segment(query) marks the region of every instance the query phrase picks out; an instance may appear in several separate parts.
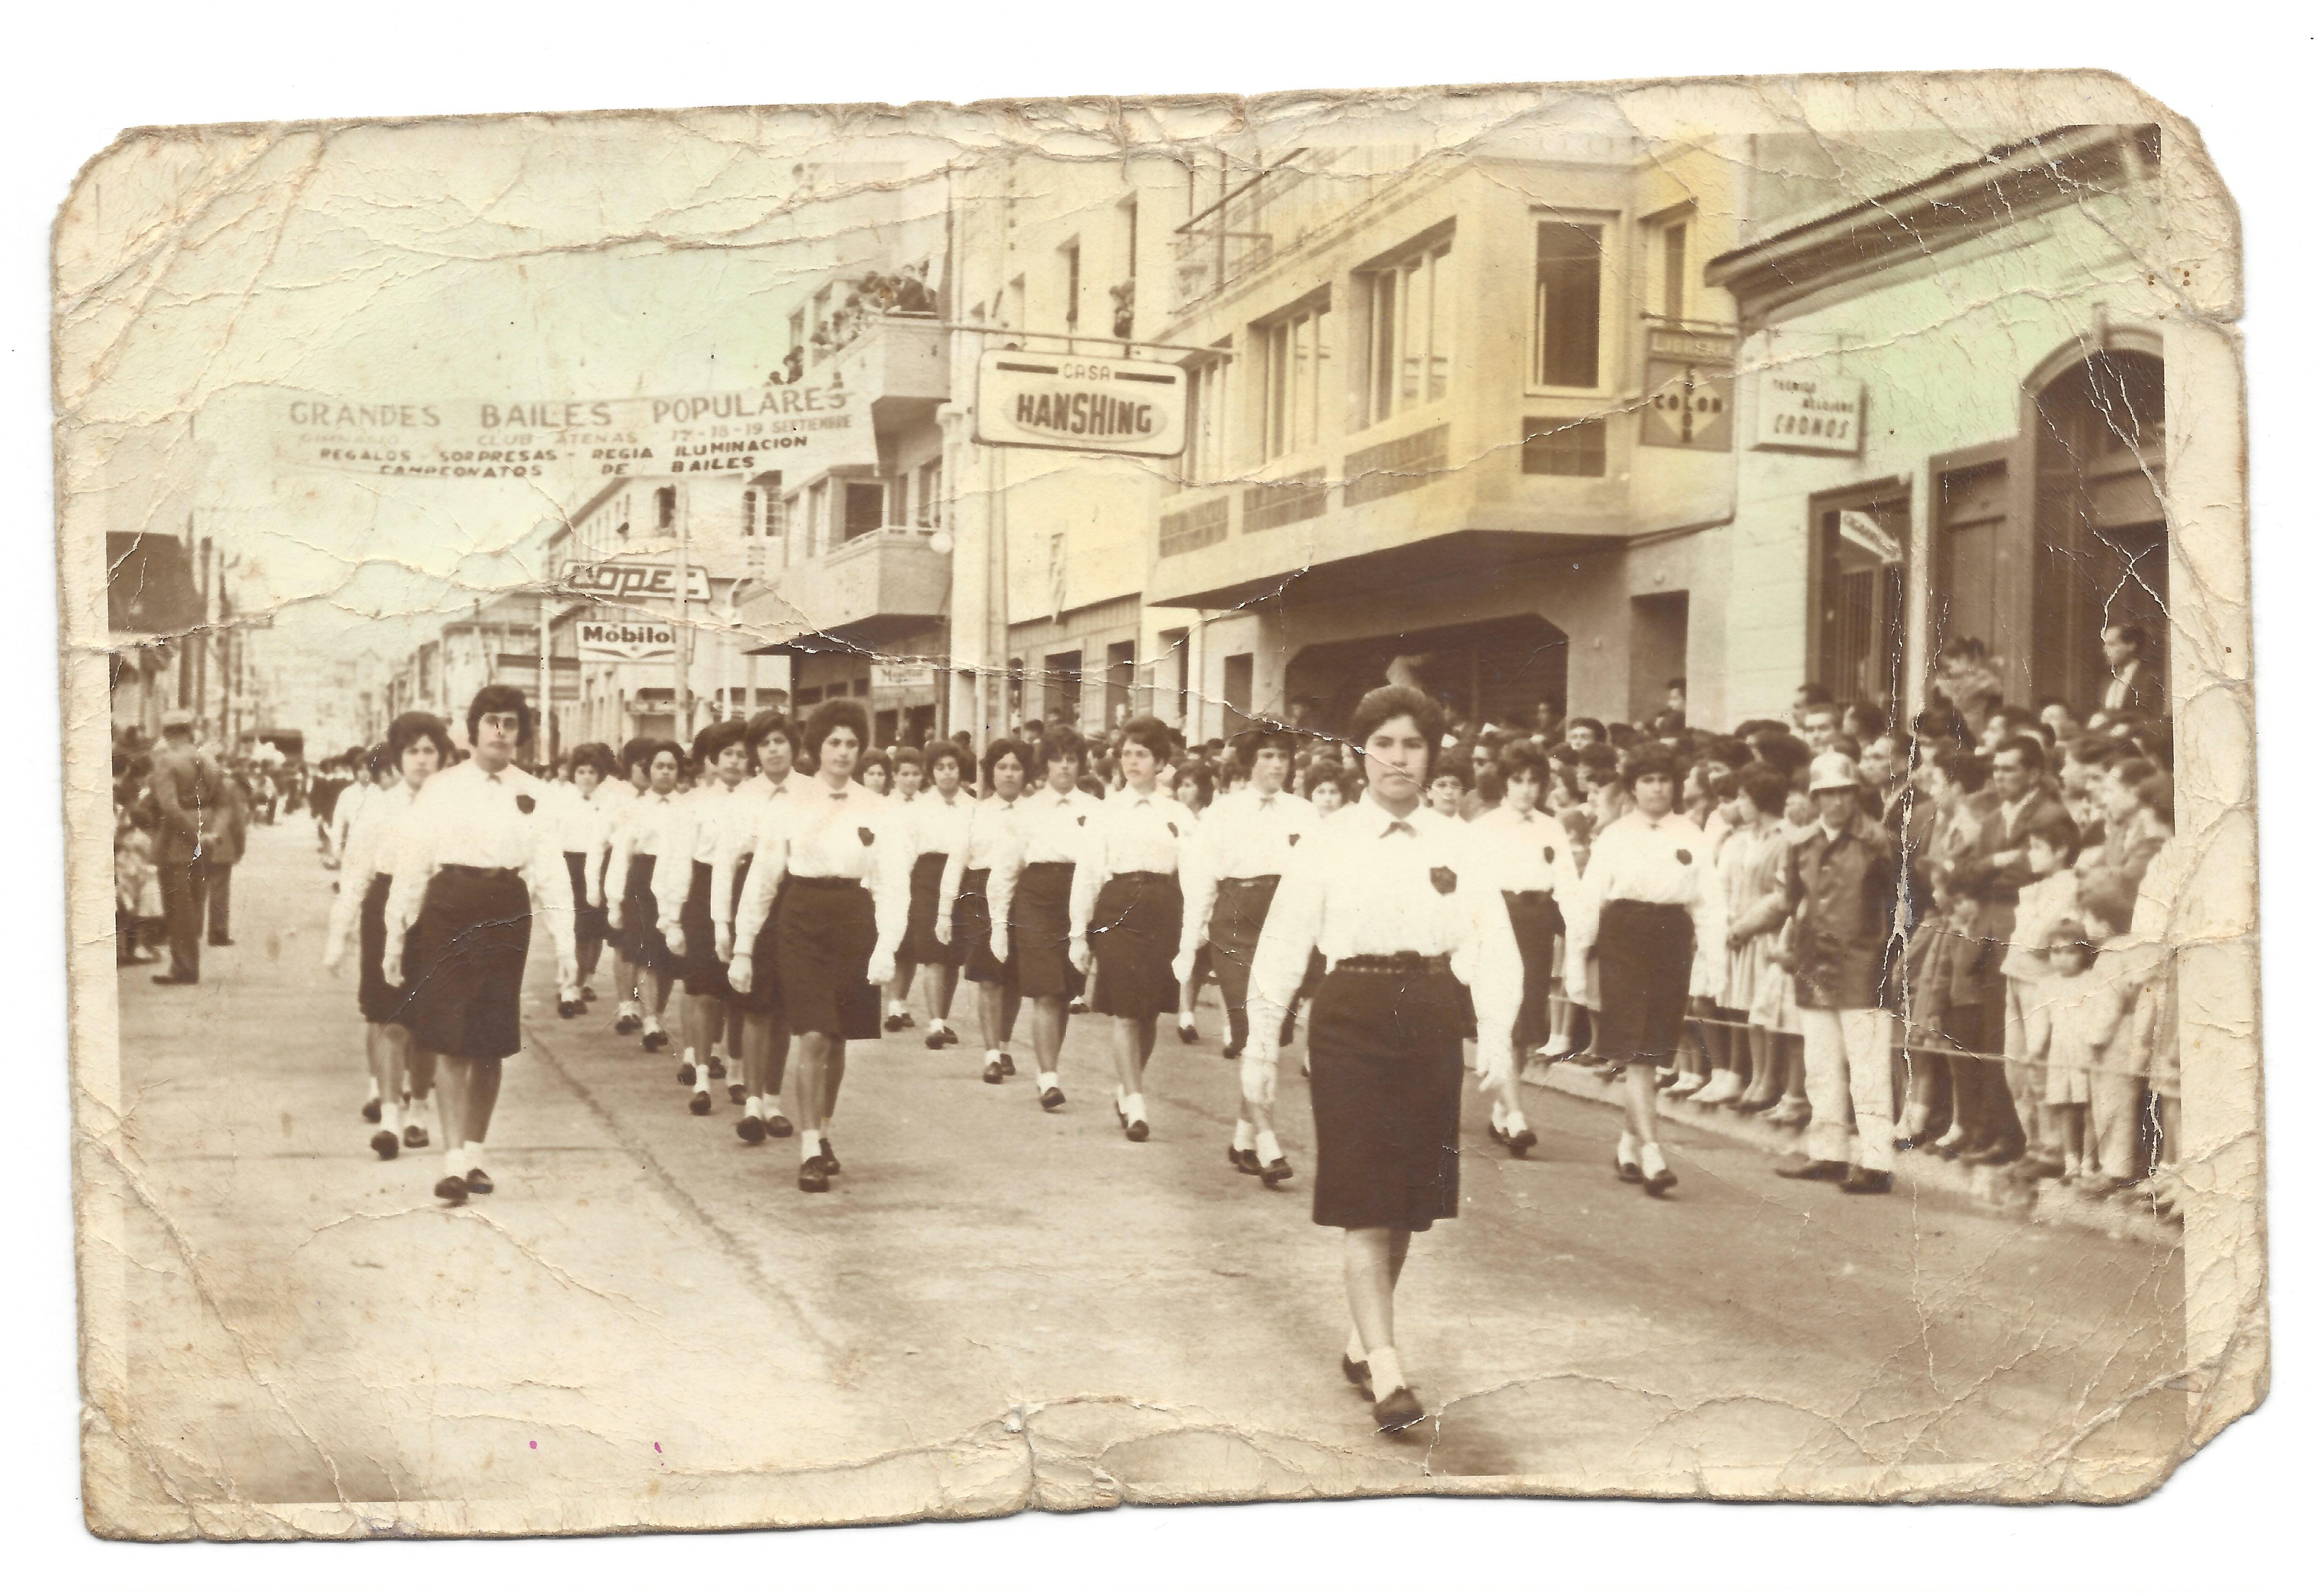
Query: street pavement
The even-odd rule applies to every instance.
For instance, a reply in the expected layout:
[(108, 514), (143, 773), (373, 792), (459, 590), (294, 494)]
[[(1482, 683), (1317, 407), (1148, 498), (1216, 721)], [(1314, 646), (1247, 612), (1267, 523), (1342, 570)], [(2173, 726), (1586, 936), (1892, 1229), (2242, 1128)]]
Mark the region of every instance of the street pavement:
[(208, 950), (198, 989), (156, 989), (140, 967), (120, 976), (125, 1162), (140, 1184), (122, 1229), (138, 1455), (195, 1518), (257, 1503), (320, 1531), (491, 1527), (494, 1504), (564, 1496), (567, 1526), (723, 1524), (1111, 1503), (1379, 1491), (1513, 1475), (1570, 1489), (1652, 1473), (1665, 1492), (1779, 1492), (1839, 1477), (1886, 1492), (1978, 1476), (2033, 1490), (2152, 1447), (2180, 1426), (2181, 1265), (2175, 1251), (1899, 1196), (1860, 1199), (1774, 1179), (1762, 1152), (1674, 1128), (1674, 1197), (1657, 1203), (1611, 1175), (1612, 1113), (1542, 1090), (1527, 1092), (1542, 1144), (1521, 1162), (1489, 1146), (1473, 1091), (1466, 1116), (1461, 1218), (1417, 1238), (1400, 1297), (1399, 1349), (1434, 1419), (1399, 1440), (1378, 1437), (1337, 1366), (1345, 1331), (1337, 1235), (1308, 1221), (1313, 1128), (1296, 1067), (1286, 1067), (1280, 1113), (1298, 1181), (1272, 1193), (1227, 1164), (1237, 1070), (1218, 1056), (1215, 996), (1193, 1048), (1166, 1034), (1148, 1076), (1154, 1139), (1131, 1145), (1115, 1126), (1103, 1028), (1076, 1018), (1065, 1059), (1065, 1111), (1041, 1113), (1021, 1036), (1015, 1079), (985, 1087), (967, 997), (954, 1014), (964, 1044), (931, 1053), (918, 1031), (854, 1047), (833, 1136), (846, 1168), (824, 1197), (797, 1191), (795, 1141), (743, 1145), (725, 1100), (707, 1120), (688, 1114), (674, 1063), (611, 1033), (611, 998), (582, 1020), (558, 1019), (544, 937), (529, 969), (527, 1050), (509, 1061), (486, 1162), (498, 1191), (451, 1210), (430, 1197), (442, 1161), (434, 1147), (381, 1163), (369, 1150), (354, 973), (319, 968), (331, 885), (303, 815), (255, 831), (235, 883), (237, 947)]

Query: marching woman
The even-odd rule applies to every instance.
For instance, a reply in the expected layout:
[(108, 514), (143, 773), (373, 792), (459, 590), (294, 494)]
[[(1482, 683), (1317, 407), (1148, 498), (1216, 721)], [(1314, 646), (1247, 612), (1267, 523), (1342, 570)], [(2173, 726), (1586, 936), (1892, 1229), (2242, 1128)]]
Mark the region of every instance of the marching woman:
[[(904, 1004), (918, 969), (927, 969), (931, 1019), (926, 1039), (927, 1049), (938, 1050), (959, 1040), (949, 1021), (959, 977), (959, 954), (954, 946), (936, 933), (940, 889), (951, 857), (963, 850), (975, 803), (961, 790), (964, 753), (954, 743), (943, 740), (931, 746), (924, 758), (908, 747), (898, 755), (898, 803), (916, 854), (912, 867), (909, 922), (891, 990), (890, 1030), (910, 1024)], [(930, 778), (927, 788), (904, 796), (905, 784), (918, 785), (917, 774), (925, 767)]]
[(825, 1133), (844, 1077), (848, 1041), (877, 1039), (881, 1032), (880, 990), (890, 977), (908, 912), (910, 858), (899, 811), (852, 777), (871, 730), (864, 709), (851, 699), (820, 703), (809, 720), (805, 742), (816, 763), (813, 777), (767, 807), (736, 917), (729, 978), (735, 990), (748, 993), (756, 984), (758, 938), (771, 911), (776, 922), (774, 966), (764, 973), (780, 982), (784, 1015), (799, 1042), (793, 1095), (801, 1138), (800, 1190), (822, 1193), (841, 1167)]
[[(1296, 848), (1322, 822), (1310, 803), (1286, 789), (1296, 751), (1296, 734), (1286, 727), (1261, 727), (1236, 737), (1237, 763), (1249, 772), (1249, 784), (1217, 800), (1205, 813), (1194, 844), (1183, 851), (1180, 874), (1187, 906), (1175, 971), (1183, 981), (1192, 977), (1200, 950), (1207, 944), (1227, 1015), (1229, 1033), (1223, 1054), (1229, 1060), (1241, 1057), (1249, 1042), (1251, 964), (1272, 902)], [(1275, 1133), (1271, 1104), (1253, 1100), (1239, 1081), (1238, 1110), (1229, 1160), (1240, 1172), (1262, 1177), (1271, 1189), (1294, 1176)]]
[(726, 1001), (732, 993), (716, 951), (712, 908), (714, 866), (722, 832), (720, 819), (749, 770), (744, 723), (724, 718), (705, 727), (696, 737), (692, 759), (701, 776), (696, 789), (677, 803), (666, 829), (652, 886), (659, 914), (658, 925), (686, 991), (681, 1016), (683, 1051), (677, 1079), (690, 1090), (689, 1109), (698, 1116), (712, 1111), (711, 1084), (727, 1076), (715, 1048), (726, 1027)]
[(576, 748), (571, 756), (572, 783), (560, 789), (559, 836), (573, 898), (576, 948), (576, 983), (559, 990), (559, 1018), (578, 1017), (594, 996), (590, 986), (607, 934), (603, 878), (610, 848), (613, 802), (598, 800), (616, 788), (613, 751), (603, 744), (590, 743)]
[(1018, 847), (998, 857), (988, 884), (990, 908), (995, 923), (1007, 925), (1020, 994), (1030, 1001), (1040, 1104), (1048, 1111), (1065, 1104), (1056, 1077), (1070, 1005), (1083, 994), (1083, 972), (1073, 963), (1071, 915), (1074, 875), (1084, 830), (1102, 801), (1079, 787), (1086, 756), (1083, 741), (1072, 728), (1060, 727), (1045, 737), (1037, 755), (1045, 778), (1041, 788), (1019, 798), (1014, 816)]
[[(779, 712), (769, 710), (753, 717), (744, 732), (757, 771), (719, 810), (720, 833), (712, 866), (710, 898), (715, 953), (724, 968), (734, 959), (734, 915), (752, 862), (760, 829), (792, 785), (798, 731)], [(739, 1091), (743, 1112), (736, 1125), (737, 1136), (752, 1145), (792, 1135), (794, 1125), (779, 1107), (790, 1042), (775, 964), (774, 934), (778, 915), (770, 912), (750, 951), (759, 972), (752, 990), (733, 989), (732, 1006), (741, 1015), (740, 1081), (730, 1085), (730, 1096)]]
[(621, 894), (609, 901), (608, 921), (619, 934), (636, 980), (643, 1050), (657, 1052), (669, 1042), (662, 1018), (669, 1002), (676, 960), (660, 931), (654, 880), (659, 856), (667, 848), (677, 813), (677, 785), (684, 763), (684, 752), (674, 741), (653, 742), (646, 764), (650, 784), (627, 808), (611, 844), (607, 878), (621, 883)]
[(401, 715), (390, 727), (387, 745), (392, 766), (401, 770), (399, 783), (368, 804), (350, 829), (342, 856), (339, 892), (332, 905), (326, 935), (325, 968), (336, 976), (343, 961), (351, 924), (357, 927), (359, 951), (358, 1006), (366, 1025), (365, 1042), (374, 1096), (382, 1104), (382, 1123), (370, 1143), (381, 1160), (394, 1160), (401, 1146), (425, 1148), (429, 1140), (422, 1121), (433, 1080), (433, 1058), (412, 1054), (403, 1016), (409, 992), (387, 982), (382, 971), (386, 942), (385, 913), (403, 820), (426, 782), (450, 760), (451, 746), (447, 727), (433, 715), (415, 712)]
[(1318, 951), (1328, 968), (1311, 1010), (1309, 1042), (1317, 1160), (1313, 1221), (1343, 1230), (1343, 1273), (1353, 1328), (1341, 1369), (1372, 1400), (1379, 1430), (1397, 1432), (1425, 1417), (1396, 1350), (1395, 1292), (1413, 1234), (1459, 1214), (1459, 1141), (1465, 988), (1479, 1022), (1478, 1070), (1489, 1093), (1514, 1072), (1509, 1043), (1525, 975), (1505, 905), (1474, 861), (1473, 838), (1463, 826), (1428, 809), (1422, 801), (1444, 728), (1441, 709), (1416, 689), (1391, 685), (1370, 691), (1356, 707), (1350, 728), (1369, 783), (1365, 794), (1296, 850), (1269, 909), (1255, 955), (1251, 983), (1251, 1039), (1242, 1064), (1245, 1093), (1260, 1103), (1273, 1102), (1278, 1032)]
[[(1213, 778), (1210, 768), (1182, 748), (1178, 758), (1167, 772), (1169, 785), (1180, 802), (1194, 815), (1195, 832), (1189, 844), (1199, 841), (1204, 821), (1213, 803)], [(1198, 948), (1193, 966), (1180, 977), (1176, 1029), (1182, 1044), (1195, 1044), (1201, 1040), (1194, 1014), (1203, 986), (1213, 979), (1207, 946)], [(1182, 848), (1182, 891), (1184, 862), (1189, 852)]]
[[(1143, 1143), (1149, 1132), (1141, 1079), (1157, 1039), (1157, 1019), (1176, 1007), (1179, 981), (1172, 965), (1183, 934), (1184, 905), (1179, 879), (1181, 851), (1194, 838), (1195, 816), (1158, 783), (1173, 739), (1167, 727), (1152, 716), (1139, 716), (1122, 726), (1117, 760), (1125, 786), (1111, 798), (1097, 805), (1082, 829), (1082, 843), (1074, 875), (1070, 917), (1072, 962), (1076, 970), (1091, 977), (1088, 1003), (1093, 1012), (1112, 1018), (1112, 1047), (1117, 1072), (1116, 1113), (1129, 1140)], [(1053, 1070), (1040, 1079), (1044, 1107), (1063, 1103)]]
[(532, 730), (532, 713), (516, 688), (496, 685), (479, 690), (466, 716), (472, 758), (429, 779), (403, 820), (384, 917), (383, 977), (392, 986), (410, 977), (405, 1015), (414, 1049), (438, 1058), (447, 1168), (434, 1192), (454, 1206), (494, 1188), (483, 1165), (483, 1147), (500, 1089), (503, 1060), (521, 1049), (520, 993), (535, 915), (548, 920), (561, 986), (576, 981), (568, 878), (559, 852), (549, 786), (514, 765), (515, 753)]
[(643, 1023), (640, 971), (629, 960), (627, 936), (615, 931), (610, 920), (610, 905), (619, 901), (626, 886), (626, 863), (622, 873), (613, 873), (610, 862), (611, 846), (623, 832), (634, 803), (650, 788), (651, 760), (659, 743), (646, 737), (636, 737), (624, 744), (620, 755), (617, 778), (608, 780), (595, 800), (606, 806), (609, 862), (602, 888), (609, 907), (608, 939), (613, 948), (617, 1003), (614, 1033), (624, 1035), (638, 1032)]
[[(1549, 1040), (1548, 1010), (1557, 939), (1564, 931), (1558, 892), (1562, 882), (1570, 894), (1575, 883), (1570, 859), (1561, 870), (1558, 861), (1568, 847), (1563, 826), (1538, 807), (1548, 783), (1547, 759), (1536, 743), (1516, 739), (1502, 748), (1498, 764), (1503, 792), (1500, 802), (1474, 820), (1474, 836), (1488, 884), (1500, 890), (1524, 965), (1525, 979), (1513, 1044), (1517, 1057), (1530, 1057)], [(1524, 1116), (1514, 1076), (1492, 1102), (1489, 1135), (1520, 1159), (1538, 1142)]]
[(1629, 757), (1619, 775), (1635, 806), (1597, 833), (1572, 912), (1567, 912), (1569, 988), (1584, 987), (1591, 954), (1597, 958), (1597, 1054), (1623, 1072), (1627, 1119), (1615, 1157), (1618, 1175), (1658, 1198), (1676, 1184), (1658, 1143), (1656, 1076), (1677, 1051), (1692, 999), (1707, 1003), (1722, 989), (1726, 969), (1725, 894), (1700, 828), (1674, 809), (1681, 783), (1677, 764), (1659, 746), (1647, 746)]
[(1004, 864), (1013, 872), (1019, 866), (1020, 843), (1016, 826), (1017, 809), (1035, 755), (1025, 743), (1003, 737), (990, 744), (982, 763), (983, 786), (988, 794), (973, 806), (963, 845), (949, 857), (939, 884), (935, 920), (936, 934), (961, 958), (967, 978), (976, 986), (980, 1031), (984, 1048), (983, 1082), (997, 1085), (1016, 1070), (1008, 1051), (1022, 1000), (1005, 914), (992, 912), (989, 885), (995, 869)]

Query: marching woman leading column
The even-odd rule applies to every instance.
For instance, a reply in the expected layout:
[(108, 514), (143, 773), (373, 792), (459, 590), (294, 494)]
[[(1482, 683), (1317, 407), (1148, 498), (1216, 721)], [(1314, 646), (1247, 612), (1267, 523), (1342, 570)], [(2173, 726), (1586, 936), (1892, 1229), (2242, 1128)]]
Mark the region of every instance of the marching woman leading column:
[(1027, 744), (1005, 737), (992, 741), (982, 760), (983, 786), (988, 794), (974, 806), (963, 846), (949, 857), (939, 884), (935, 923), (936, 937), (950, 945), (962, 959), (966, 977), (976, 986), (979, 1022), (984, 1050), (983, 1083), (997, 1085), (1016, 1070), (1008, 1051), (1021, 1003), (1005, 912), (994, 912), (990, 894), (991, 876), (1004, 863), (1010, 873), (1019, 867), (1020, 845), (1016, 830), (1016, 809), (1035, 756)]
[(1243, 1062), (1246, 1095), (1272, 1103), (1280, 1026), (1319, 950), (1327, 970), (1311, 1009), (1308, 1050), (1317, 1141), (1314, 1222), (1342, 1229), (1345, 1286), (1354, 1327), (1342, 1371), (1369, 1393), (1380, 1431), (1399, 1431), (1424, 1418), (1397, 1354), (1394, 1296), (1413, 1234), (1459, 1214), (1459, 1140), (1465, 986), (1476, 1009), (1479, 1075), (1490, 1092), (1514, 1071), (1510, 1043), (1525, 969), (1502, 902), (1476, 866), (1466, 829), (1423, 805), (1433, 757), (1444, 735), (1442, 710), (1413, 688), (1388, 686), (1366, 694), (1350, 725), (1369, 782), (1366, 794), (1296, 850), (1271, 904), (1253, 961), (1250, 1040)]
[(438, 1059), (447, 1170), (434, 1192), (455, 1206), (493, 1187), (483, 1166), (483, 1147), (500, 1088), (503, 1060), (521, 1048), (519, 1000), (534, 917), (546, 918), (558, 958), (560, 986), (576, 978), (573, 916), (549, 785), (514, 766), (515, 752), (532, 732), (531, 711), (516, 688), (495, 685), (479, 690), (467, 713), (472, 759), (429, 779), (406, 815), (385, 913), (383, 976), (392, 986), (410, 977), (407, 1018), (413, 1047)]
[(1620, 772), (1636, 806), (1596, 835), (1572, 912), (1568, 912), (1568, 988), (1584, 988), (1588, 959), (1595, 951), (1599, 990), (1597, 1054), (1625, 1070), (1626, 1125), (1615, 1154), (1618, 1176), (1658, 1197), (1676, 1184), (1658, 1142), (1655, 1074), (1676, 1054), (1692, 997), (1707, 1003), (1722, 988), (1725, 958), (1724, 893), (1701, 829), (1674, 808), (1681, 781), (1676, 763), (1657, 746), (1633, 755)]
[[(1092, 976), (1089, 1001), (1093, 1012), (1112, 1018), (1112, 1046), (1117, 1071), (1116, 1114), (1129, 1140), (1143, 1143), (1149, 1132), (1142, 1088), (1143, 1073), (1156, 1042), (1157, 1017), (1176, 1006), (1179, 981), (1172, 967), (1185, 917), (1178, 873), (1181, 847), (1194, 837), (1194, 815), (1157, 783), (1171, 745), (1171, 732), (1157, 718), (1141, 716), (1125, 723), (1117, 756), (1126, 786), (1089, 815), (1074, 871), (1070, 910), (1070, 951), (1075, 969)], [(1041, 1105), (1052, 1109), (1065, 1101), (1054, 1070), (1040, 1077)]]
[(801, 1141), (800, 1190), (821, 1193), (840, 1167), (825, 1133), (844, 1070), (848, 1041), (877, 1039), (881, 1033), (880, 990), (889, 982), (908, 914), (911, 858), (900, 811), (852, 778), (871, 727), (862, 704), (844, 699), (817, 705), (805, 737), (816, 771), (794, 793), (770, 805), (737, 912), (729, 978), (736, 991), (750, 992), (761, 974), (755, 965), (758, 937), (771, 908), (777, 921), (772, 976), (780, 981), (785, 1014), (798, 1041), (794, 1095)]

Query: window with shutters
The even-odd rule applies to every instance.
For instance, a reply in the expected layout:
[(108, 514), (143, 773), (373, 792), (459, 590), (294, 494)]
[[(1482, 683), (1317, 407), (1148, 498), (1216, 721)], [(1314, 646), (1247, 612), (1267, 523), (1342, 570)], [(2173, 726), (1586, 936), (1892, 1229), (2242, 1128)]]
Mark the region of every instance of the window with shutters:
[(1356, 273), (1355, 289), (1363, 327), (1363, 366), (1356, 406), (1360, 426), (1371, 426), (1448, 396), (1452, 356), (1451, 236), (1447, 236), (1415, 247), (1401, 257)]

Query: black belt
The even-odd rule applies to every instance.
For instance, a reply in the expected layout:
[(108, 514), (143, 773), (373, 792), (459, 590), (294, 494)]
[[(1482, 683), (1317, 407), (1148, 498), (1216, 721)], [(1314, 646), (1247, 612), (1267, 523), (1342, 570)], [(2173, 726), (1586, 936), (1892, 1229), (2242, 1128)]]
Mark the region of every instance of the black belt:
[(1255, 876), (1222, 878), (1218, 883), (1221, 887), (1233, 886), (1240, 888), (1252, 888), (1277, 885), (1281, 877), (1278, 874)]
[(1506, 900), (1528, 903), (1544, 903), (1554, 900), (1554, 892), (1545, 889), (1510, 892), (1506, 891), (1502, 893)]
[(832, 889), (846, 887), (864, 889), (863, 881), (849, 876), (827, 876), (790, 874), (786, 876), (788, 882), (801, 888), (818, 888)]
[(1029, 861), (1024, 864), (1020, 872), (1026, 874), (1038, 870), (1073, 869), (1075, 866), (1072, 861), (1054, 860)]
[(1451, 959), (1448, 955), (1424, 956), (1416, 952), (1400, 952), (1384, 956), (1352, 956), (1342, 959), (1333, 965), (1332, 971), (1362, 974), (1386, 974), (1406, 976), (1451, 973)]
[(1154, 871), (1125, 871), (1113, 874), (1108, 877), (1113, 880), (1121, 880), (1141, 882), (1175, 882), (1177, 876), (1174, 874)]
[(515, 878), (521, 871), (514, 868), (490, 867), (459, 865), (440, 865), (438, 872), (461, 877), (481, 879)]

